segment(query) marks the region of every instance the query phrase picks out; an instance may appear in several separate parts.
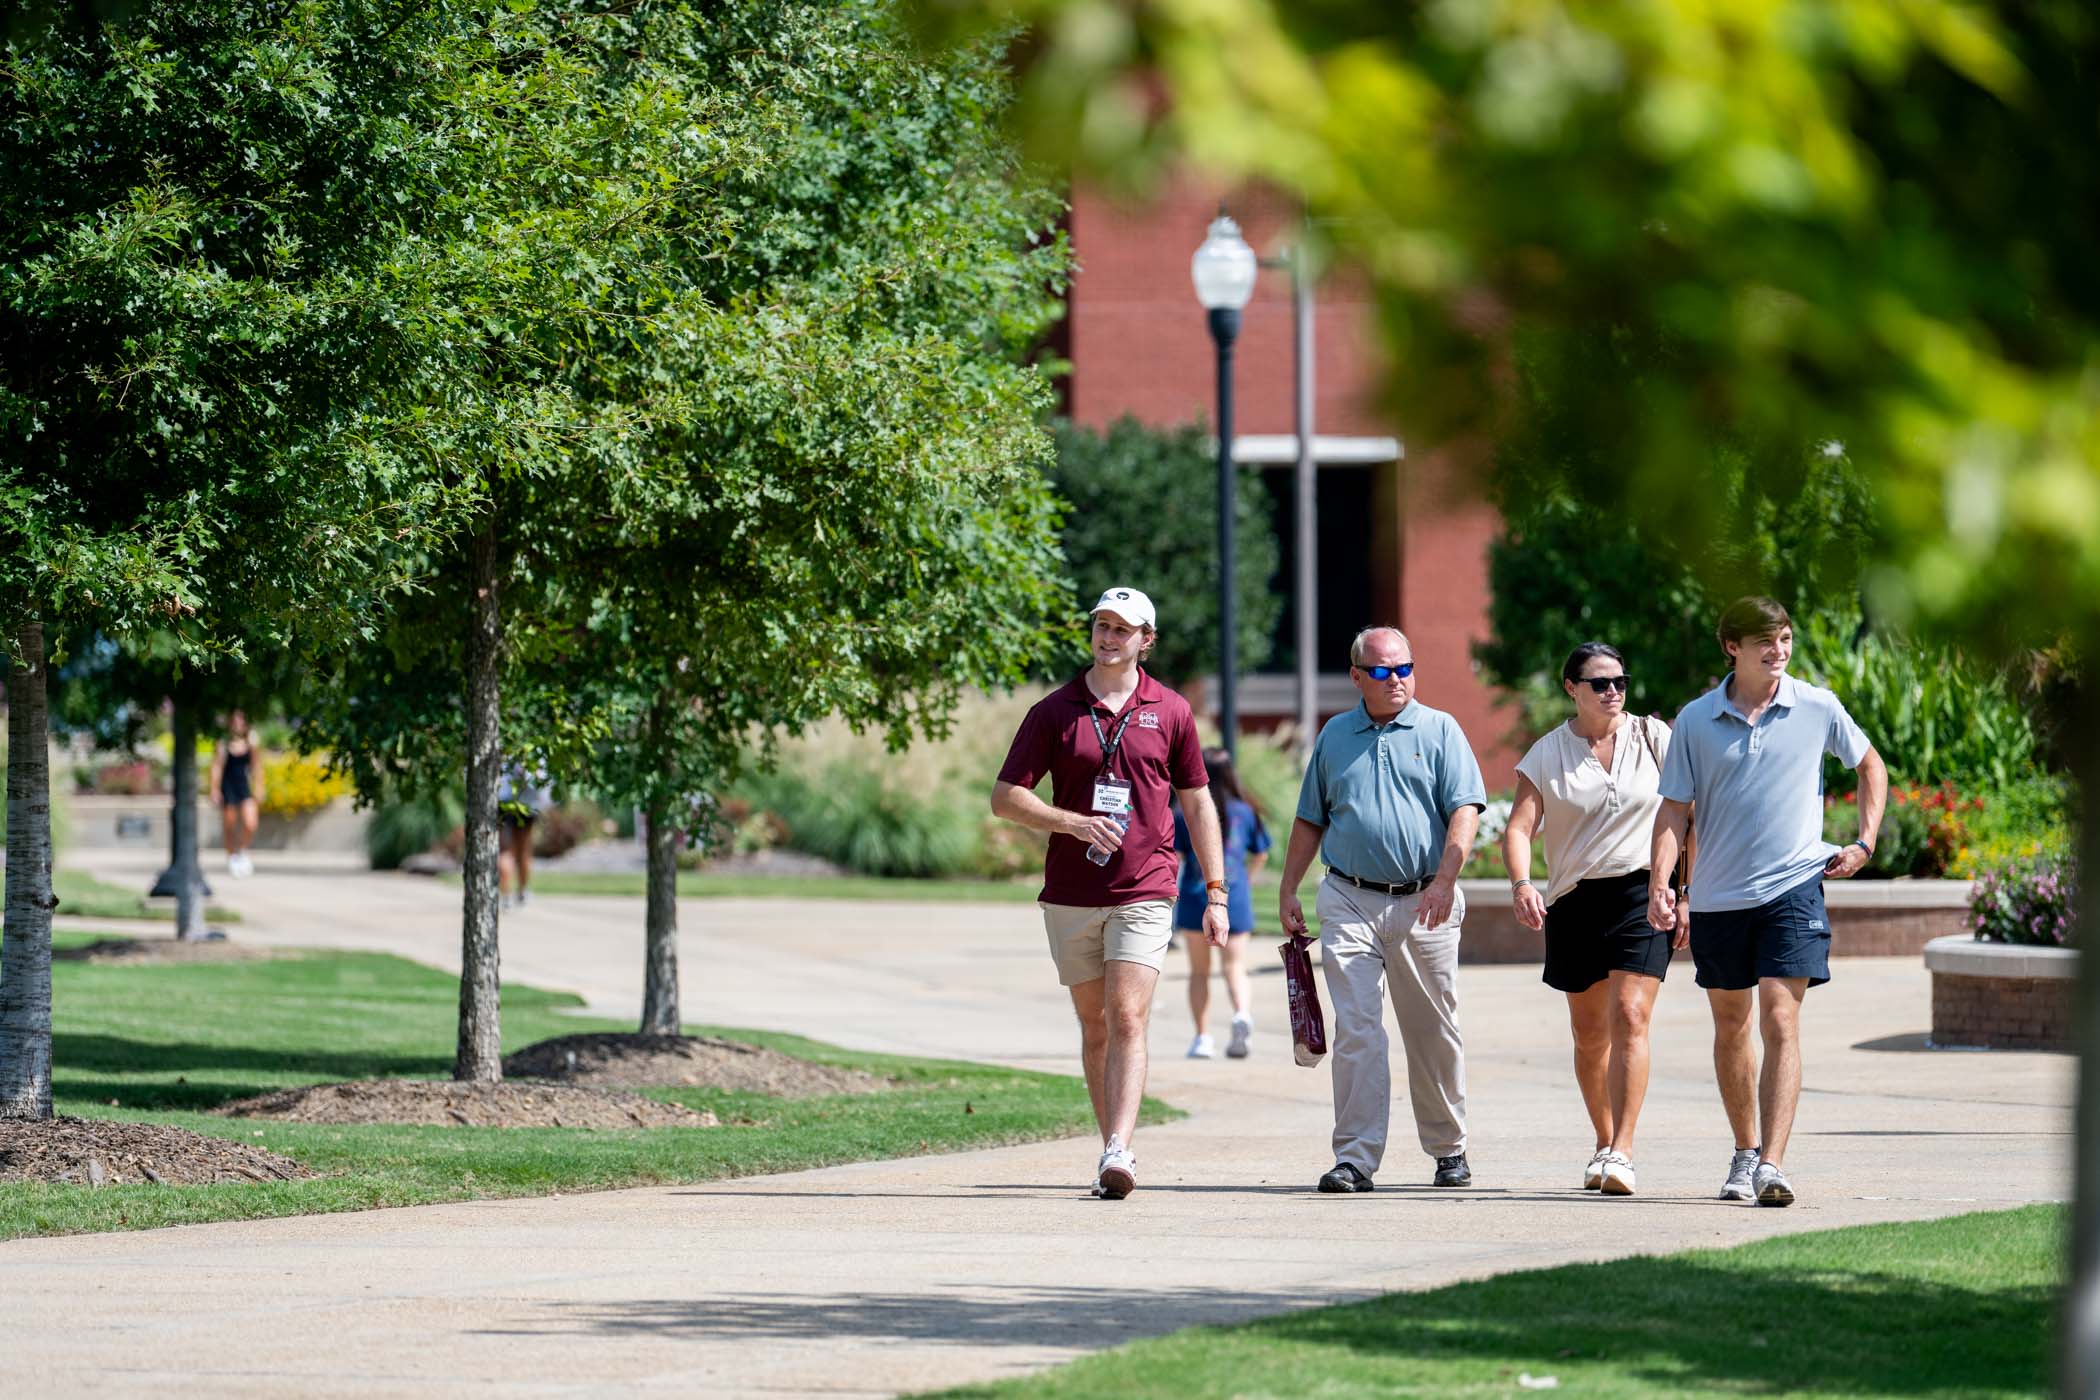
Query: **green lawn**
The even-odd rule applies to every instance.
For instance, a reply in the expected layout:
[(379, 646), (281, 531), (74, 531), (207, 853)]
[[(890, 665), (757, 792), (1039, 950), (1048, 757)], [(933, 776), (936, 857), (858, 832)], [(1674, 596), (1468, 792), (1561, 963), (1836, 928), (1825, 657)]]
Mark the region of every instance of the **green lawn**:
[[(1557, 1378), (1556, 1394), (1624, 1396), (2035, 1396), (2048, 1389), (2050, 1343), (2063, 1280), (2064, 1212), (2039, 1206), (1921, 1223), (1858, 1227), (1779, 1238), (1739, 1247), (1539, 1270), (1345, 1306), (1314, 1309), (1236, 1327), (1192, 1329), (1130, 1345), (1019, 1381), (942, 1392), (949, 1397), (1356, 1397), (1517, 1395), (1520, 1376)], [(1241, 1281), (1258, 1288), (1258, 1270)]]
[[(655, 1097), (717, 1112), (727, 1127), (702, 1130), (477, 1129), (458, 1127), (338, 1127), (225, 1120), (202, 1112), (214, 1104), (288, 1085), (387, 1076), (442, 1078), (449, 1073), (456, 1026), (457, 979), (402, 959), (375, 954), (317, 954), (280, 960), (156, 966), (60, 963), (54, 967), (56, 1093), (59, 1113), (169, 1122), (208, 1134), (251, 1140), (329, 1174), (302, 1182), (209, 1187), (0, 1185), (0, 1238), (709, 1179), (1083, 1134), (1094, 1131), (1084, 1087), (1078, 1079), (975, 1065), (850, 1053), (788, 1035), (732, 1030), (717, 1033), (900, 1080), (888, 1092), (798, 1100), (703, 1090), (651, 1090)], [(562, 1033), (632, 1026), (563, 1014), (576, 997), (513, 985), (503, 992), (506, 1049)], [(1156, 1121), (1173, 1113), (1153, 1103), (1147, 1115)], [(1075, 1154), (1075, 1188), (1085, 1159)]]
[[(53, 872), (53, 887), (59, 901), (57, 914), (98, 919), (145, 919), (171, 921), (175, 918), (174, 902), (170, 900), (149, 904), (143, 894), (83, 872), (60, 869)], [(206, 919), (213, 923), (239, 923), (239, 912), (207, 904)]]

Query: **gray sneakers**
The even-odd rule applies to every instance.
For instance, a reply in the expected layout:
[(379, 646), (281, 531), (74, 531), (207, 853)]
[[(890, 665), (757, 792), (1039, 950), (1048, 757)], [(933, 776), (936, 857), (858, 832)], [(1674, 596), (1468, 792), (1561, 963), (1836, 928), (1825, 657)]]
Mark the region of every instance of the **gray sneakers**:
[(1723, 1200), (1750, 1201), (1756, 1198), (1754, 1179), (1760, 1160), (1761, 1148), (1754, 1147), (1734, 1150), (1725, 1184), (1720, 1190), (1719, 1198)]
[(1795, 1196), (1788, 1179), (1779, 1166), (1765, 1162), (1759, 1162), (1754, 1171), (1755, 1199), (1760, 1206), (1784, 1207), (1793, 1203)]
[(1135, 1157), (1118, 1136), (1111, 1136), (1100, 1160), (1097, 1178), (1099, 1195), (1105, 1199), (1120, 1200), (1128, 1196), (1135, 1188)]

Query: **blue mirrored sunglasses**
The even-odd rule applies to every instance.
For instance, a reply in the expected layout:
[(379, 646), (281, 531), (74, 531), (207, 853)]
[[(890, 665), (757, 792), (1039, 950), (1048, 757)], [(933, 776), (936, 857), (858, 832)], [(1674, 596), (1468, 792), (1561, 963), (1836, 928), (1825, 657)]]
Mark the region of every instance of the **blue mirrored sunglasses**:
[(1375, 681), (1383, 682), (1393, 678), (1408, 678), (1415, 668), (1413, 662), (1392, 666), (1383, 665), (1358, 668)]

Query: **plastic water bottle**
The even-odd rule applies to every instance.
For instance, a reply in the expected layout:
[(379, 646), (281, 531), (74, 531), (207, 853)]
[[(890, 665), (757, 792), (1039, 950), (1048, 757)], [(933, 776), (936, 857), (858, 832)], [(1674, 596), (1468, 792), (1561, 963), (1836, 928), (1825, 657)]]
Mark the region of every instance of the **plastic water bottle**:
[[(1106, 866), (1114, 853), (1096, 843), (1089, 846), (1086, 852), (1087, 860), (1098, 866)], [(1130, 816), (1124, 812), (1110, 815), (1120, 830), (1127, 832), (1130, 825)]]

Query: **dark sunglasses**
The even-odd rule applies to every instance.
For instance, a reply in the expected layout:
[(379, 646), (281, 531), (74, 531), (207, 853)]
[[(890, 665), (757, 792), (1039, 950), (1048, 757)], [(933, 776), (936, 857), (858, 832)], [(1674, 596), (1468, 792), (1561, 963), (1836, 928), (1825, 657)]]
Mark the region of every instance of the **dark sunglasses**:
[(1578, 678), (1578, 683), (1587, 685), (1596, 693), (1601, 695), (1614, 690), (1624, 693), (1628, 688), (1628, 677), (1622, 674), (1614, 676)]
[(1408, 678), (1415, 668), (1413, 662), (1392, 666), (1357, 667), (1375, 681), (1383, 682), (1393, 678)]

